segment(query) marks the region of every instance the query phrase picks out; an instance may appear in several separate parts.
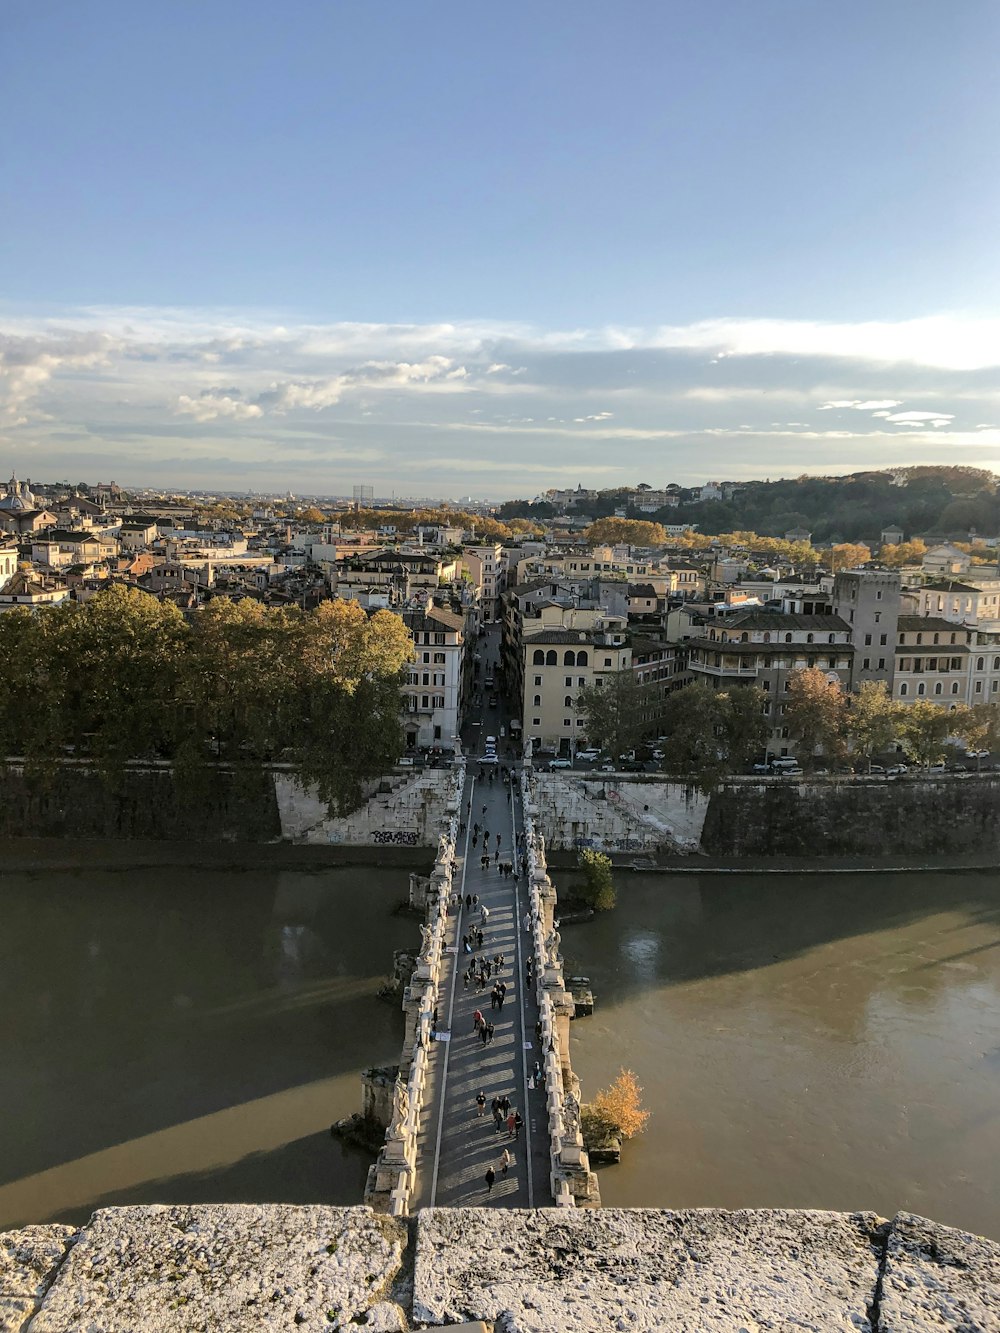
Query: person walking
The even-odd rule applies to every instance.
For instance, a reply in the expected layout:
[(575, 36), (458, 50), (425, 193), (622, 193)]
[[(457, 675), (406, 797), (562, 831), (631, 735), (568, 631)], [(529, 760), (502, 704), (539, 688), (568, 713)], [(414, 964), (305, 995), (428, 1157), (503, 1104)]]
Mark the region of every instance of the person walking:
[(500, 1132), (504, 1124), (504, 1115), (499, 1103), (494, 1109), (495, 1134)]
[(481, 1090), (476, 1098), (477, 1110), (477, 1116), (480, 1117), (484, 1116), (486, 1102), (485, 1093)]
[(512, 1110), (508, 1115), (506, 1121), (508, 1136), (512, 1138), (515, 1136), (516, 1118), (516, 1113)]
[(488, 1022), (486, 1026), (486, 1042), (483, 1044), (490, 1044), (493, 1042), (495, 1034), (495, 1026), (492, 1022)]
[(473, 1018), (473, 1032), (477, 1033), (485, 1021), (484, 1017), (480, 1010), (477, 1008), (474, 1013)]
[(500, 1159), (500, 1165), (501, 1175), (506, 1178), (511, 1161), (511, 1157), (509, 1151), (505, 1148), (502, 1153)]
[(526, 911), (524, 916), (523, 923), (525, 933), (530, 933), (531, 929), (531, 916), (530, 911)]
[(492, 1165), (488, 1167), (485, 1177), (486, 1190), (488, 1194), (491, 1193), (496, 1177), (495, 1171)]
[(520, 1112), (514, 1112), (514, 1137), (518, 1138), (524, 1122)]

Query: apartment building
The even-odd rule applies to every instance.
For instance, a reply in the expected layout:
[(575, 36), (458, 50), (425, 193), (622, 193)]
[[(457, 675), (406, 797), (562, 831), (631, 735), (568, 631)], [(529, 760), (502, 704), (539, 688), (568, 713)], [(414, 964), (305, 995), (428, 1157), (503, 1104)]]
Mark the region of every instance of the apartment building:
[(854, 650), (853, 671), (850, 687), (856, 690), (864, 681), (881, 680), (891, 692), (895, 662), (894, 653), (900, 609), (901, 576), (897, 571), (882, 569), (864, 569), (838, 572), (834, 580), (832, 598), (833, 614), (847, 622)]
[(538, 748), (554, 748), (561, 754), (571, 755), (585, 740), (585, 719), (577, 713), (576, 701), (581, 689), (631, 665), (631, 648), (627, 638), (625, 617), (612, 617), (595, 608), (563, 608), (552, 605), (542, 608), (540, 627), (524, 634), (521, 643), (521, 675), (523, 681), (522, 734)]
[(498, 600), (504, 589), (504, 571), (503, 547), (498, 543), (469, 544), (463, 545), (462, 556), (463, 563), (478, 593), (482, 616), (484, 623), (493, 623), (499, 615)]
[(786, 755), (795, 748), (784, 719), (785, 699), (793, 672), (818, 667), (831, 680), (839, 680), (844, 690), (850, 689), (855, 651), (850, 624), (837, 615), (792, 615), (768, 611), (750, 611), (723, 618), (703, 629), (701, 636), (688, 640), (688, 670), (693, 681), (703, 681), (720, 690), (746, 685), (759, 687), (768, 697), (764, 709), (769, 722), (768, 754)]
[(903, 704), (927, 697), (937, 703), (953, 705), (966, 702), (970, 692), (970, 666), (972, 630), (962, 625), (936, 616), (899, 616), (892, 695)]
[(991, 569), (981, 576), (972, 573), (961, 579), (936, 579), (911, 592), (911, 597), (915, 598), (918, 614), (925, 616), (938, 616), (974, 627), (981, 621), (1000, 621), (1000, 577)]
[(435, 746), (452, 751), (456, 748), (460, 730), (465, 654), (465, 619), (463, 614), (428, 601), (424, 607), (404, 609), (401, 614), (414, 643), (414, 661), (409, 667), (403, 689), (403, 729), (408, 748)]

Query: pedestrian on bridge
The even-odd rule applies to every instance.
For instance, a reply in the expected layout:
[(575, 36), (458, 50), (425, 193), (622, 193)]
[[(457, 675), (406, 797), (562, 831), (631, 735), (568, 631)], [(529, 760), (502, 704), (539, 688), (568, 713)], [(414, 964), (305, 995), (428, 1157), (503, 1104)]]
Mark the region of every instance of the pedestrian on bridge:
[(514, 1117), (514, 1137), (518, 1138), (524, 1122), (520, 1112), (515, 1112)]
[(473, 1033), (478, 1032), (485, 1021), (483, 1015), (479, 1009), (477, 1008), (473, 1016)]
[(511, 1157), (509, 1151), (505, 1148), (502, 1153), (500, 1159), (500, 1166), (502, 1177), (507, 1177), (509, 1167), (511, 1162)]
[(486, 1170), (485, 1177), (486, 1190), (488, 1194), (491, 1193), (496, 1177), (495, 1169), (491, 1166)]
[(488, 907), (483, 903), (481, 910), (481, 919), (484, 924), (488, 921), (490, 914)]
[(511, 1110), (507, 1116), (506, 1123), (509, 1137), (515, 1137), (516, 1117), (515, 1111)]

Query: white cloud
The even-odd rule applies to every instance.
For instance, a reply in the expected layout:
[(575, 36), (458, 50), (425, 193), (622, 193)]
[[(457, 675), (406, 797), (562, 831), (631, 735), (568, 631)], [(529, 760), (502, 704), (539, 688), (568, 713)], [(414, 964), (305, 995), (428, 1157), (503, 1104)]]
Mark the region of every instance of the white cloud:
[(885, 414), (885, 419), (894, 424), (914, 425), (912, 424), (948, 425), (954, 418), (954, 414), (948, 414), (939, 412), (921, 411), (909, 411), (905, 412)]
[(199, 398), (193, 399), (187, 395), (181, 395), (177, 402), (176, 413), (191, 416), (194, 420), (203, 423), (223, 418), (239, 421), (252, 420), (263, 416), (263, 410), (259, 405), (246, 403), (225, 393), (217, 394), (206, 390)]
[(844, 409), (871, 410), (877, 415), (883, 415), (881, 410), (894, 408), (901, 405), (900, 400), (884, 399), (886, 400), (834, 400), (823, 403), (818, 410)]

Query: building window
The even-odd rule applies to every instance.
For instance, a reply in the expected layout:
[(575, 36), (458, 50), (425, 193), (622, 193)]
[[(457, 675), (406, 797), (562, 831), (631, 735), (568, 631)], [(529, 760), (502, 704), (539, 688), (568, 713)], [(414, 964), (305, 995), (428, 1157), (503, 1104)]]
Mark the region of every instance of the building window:
[(908, 687), (906, 682), (904, 682), (899, 685), (899, 693), (900, 697), (905, 697), (908, 692)]
[(792, 643), (793, 637), (791, 633), (786, 633), (785, 638), (785, 643), (788, 644)]
[(917, 633), (915, 642), (919, 645), (922, 644), (922, 633)]
[(536, 687), (540, 687), (543, 681), (543, 677), (539, 675), (535, 675), (533, 679), (534, 684)]
[(878, 658), (878, 670), (885, 670), (886, 660), (885, 658)]
[[(978, 680), (975, 684), (975, 693), (980, 694), (982, 693), (982, 688), (983, 682)], [(954, 692), (957, 692), (957, 681), (956, 684), (956, 688)]]
[(872, 633), (866, 633), (864, 637), (864, 642), (865, 646), (871, 646), (872, 642)]
[(545, 664), (548, 665), (557, 665), (557, 654), (555, 650), (550, 650), (546, 653)]
[(935, 695), (941, 695), (943, 691), (943, 687), (941, 682), (935, 683), (934, 691)]
[(535, 649), (533, 656), (533, 665), (544, 665), (545, 659), (545, 655), (542, 649)]
[(876, 600), (882, 600), (883, 595), (881, 590), (876, 590)]
[(870, 670), (870, 658), (863, 658), (862, 669), (865, 670)]
[(578, 718), (576, 722), (577, 727), (583, 727), (584, 723), (584, 719)]
[(578, 667), (588, 665), (589, 660), (588, 653), (584, 650), (580, 650), (577, 654), (576, 664)]
[(571, 666), (575, 665), (575, 653), (572, 651), (567, 651), (564, 653), (563, 664), (565, 666)]
[(532, 725), (537, 727), (541, 725), (541, 718), (536, 717), (532, 719)]
[(976, 671), (983, 671), (985, 667), (985, 658), (981, 656), (977, 658)]
[(564, 684), (567, 688), (572, 686), (572, 677), (567, 675), (564, 679)]
[[(959, 682), (956, 681), (952, 683), (952, 689), (951, 691), (953, 695), (957, 695), (959, 691)], [(977, 687), (976, 685), (977, 692), (981, 692), (982, 682), (977, 682)]]
[(918, 696), (923, 696), (925, 693), (925, 682), (919, 682), (917, 686), (917, 692)]
[(533, 707), (541, 707), (541, 696), (537, 694), (533, 696)]
[(582, 688), (586, 683), (586, 679), (583, 677), (579, 677), (577, 681), (578, 686)]
[(883, 632), (880, 636), (880, 646), (887, 646), (887, 634)]
[(572, 724), (572, 718), (564, 718), (563, 723), (564, 727), (570, 727)]
[(573, 707), (573, 700), (571, 696), (564, 696), (564, 707), (569, 708)]
[(612, 665), (612, 657), (605, 657), (604, 664), (606, 668), (610, 668)]

